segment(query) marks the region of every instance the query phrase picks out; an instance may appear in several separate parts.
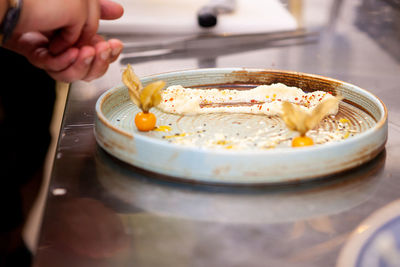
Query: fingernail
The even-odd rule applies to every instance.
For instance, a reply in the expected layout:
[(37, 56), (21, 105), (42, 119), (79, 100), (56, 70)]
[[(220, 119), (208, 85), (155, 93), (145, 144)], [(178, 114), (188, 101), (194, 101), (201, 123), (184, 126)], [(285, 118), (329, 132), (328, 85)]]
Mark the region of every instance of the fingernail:
[(84, 61), (84, 62), (86, 65), (90, 65), (92, 62), (94, 58), (94, 56), (93, 56), (86, 58)]
[(100, 54), (101, 59), (103, 60), (107, 60), (109, 58), (110, 54), (110, 49), (108, 49), (104, 51)]
[(116, 47), (118, 48), (114, 48), (111, 53), (112, 56), (114, 57), (120, 54), (122, 50), (122, 48), (120, 47)]

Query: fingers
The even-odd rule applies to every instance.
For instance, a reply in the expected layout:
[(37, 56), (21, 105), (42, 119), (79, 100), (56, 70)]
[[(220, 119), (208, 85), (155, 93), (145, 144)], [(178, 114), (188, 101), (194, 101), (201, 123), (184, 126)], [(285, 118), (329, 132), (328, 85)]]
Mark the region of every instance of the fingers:
[(122, 6), (120, 4), (113, 2), (109, 0), (100, 0), (100, 6), (101, 14), (100, 18), (106, 20), (111, 20), (120, 18), (123, 14), (124, 11)]
[(49, 51), (54, 55), (56, 55), (62, 52), (76, 43), (79, 37), (84, 23), (78, 23), (64, 28), (59, 32), (56, 33), (51, 40), (49, 47)]
[(111, 54), (111, 48), (108, 42), (104, 41), (100, 42), (95, 45), (96, 53), (96, 57), (91, 67), (91, 69), (83, 80), (88, 81), (92, 80), (99, 77), (105, 73), (108, 68), (110, 62)]
[(79, 48), (70, 48), (61, 54), (54, 56), (51, 54), (47, 48), (41, 47), (43, 48), (38, 48), (34, 50), (34, 52), (27, 56), (28, 60), (34, 65), (47, 71), (56, 72), (61, 71), (67, 68), (73, 64), (77, 59), (80, 53)]
[(69, 66), (67, 68), (60, 71), (47, 71), (51, 77), (57, 80), (67, 82), (71, 82), (84, 79), (87, 75), (91, 68), (92, 63), (95, 58), (95, 49), (89, 46), (85, 46), (80, 48), (79, 54), (74, 62)]
[[(120, 40), (116, 39), (112, 39), (108, 40), (108, 44), (109, 44), (111, 49), (111, 53), (110, 62), (114, 62), (118, 57), (122, 51), (123, 49), (123, 44)], [(99, 35), (97, 35), (92, 39), (91, 44), (91, 45), (95, 46), (97, 43), (105, 41), (103, 37)]]
[(90, 81), (103, 75), (107, 71), (109, 64), (117, 59), (121, 52), (123, 47), (122, 42), (116, 39), (112, 39), (108, 41), (104, 41), (101, 37), (96, 37), (92, 46), (85, 46), (80, 48), (79, 55), (73, 63), (66, 68), (59, 71), (47, 71), (54, 79), (66, 82), (72, 82), (78, 80)]
[(80, 47), (80, 46), (89, 44), (92, 39), (96, 34), (99, 25), (100, 13), (100, 6), (98, 2), (99, 1), (95, 1), (91, 0), (89, 1), (88, 2), (88, 11), (87, 16), (88, 16), (85, 24), (81, 32), (80, 38), (76, 44), (74, 46)]
[(83, 80), (90, 81), (101, 76), (107, 71), (109, 64), (115, 61), (119, 56), (123, 48), (123, 45), (121, 41), (117, 39), (111, 39), (108, 41), (100, 41), (95, 44), (96, 50), (96, 58), (93, 63), (91, 71), (87, 75), (87, 77)]
[(114, 62), (119, 56), (123, 49), (123, 44), (120, 40), (116, 39), (109, 39), (108, 42), (110, 46), (111, 50), (111, 55), (110, 62)]
[(97, 0), (89, 0), (87, 1), (81, 1), (83, 10), (79, 10), (82, 16), (75, 16), (72, 21), (68, 24), (61, 28), (60, 32), (56, 33), (51, 40), (49, 48), (51, 53), (55, 54), (55, 55), (62, 52), (69, 47), (74, 46), (79, 47), (85, 45), (87, 45), (96, 33), (98, 28), (100, 16), (100, 2)]
[(80, 80), (90, 81), (101, 76), (107, 71), (109, 64), (115, 61), (120, 54), (123, 48), (122, 42), (116, 39), (105, 41), (101, 36), (97, 35), (91, 40), (91, 44), (79, 48), (75, 47), (70, 48), (57, 55), (53, 55), (48, 49), (48, 41), (47, 37), (38, 33), (28, 33), (16, 38), (10, 39), (8, 45), (15, 51), (22, 54), (34, 65), (45, 70), (55, 79), (60, 81), (69, 82)]
[(120, 4), (107, 0), (69, 0), (67, 5), (62, 1), (48, 1), (26, 0), (21, 15), (20, 22), (16, 28), (16, 33), (21, 34), (34, 31), (40, 32), (49, 39), (49, 49), (52, 54), (56, 55), (63, 52), (70, 47), (75, 46), (80, 47), (87, 44), (96, 33), (98, 28), (99, 19), (116, 19), (122, 16), (123, 12), (123, 8)]
[(31, 32), (23, 34), (17, 35), (19, 34), (14, 34), (7, 42), (4, 46), (6, 48), (14, 51), (15, 52), (27, 57), (33, 53), (38, 47), (42, 47), (47, 45), (48, 41), (48, 39), (43, 35), (39, 33), (34, 32)]

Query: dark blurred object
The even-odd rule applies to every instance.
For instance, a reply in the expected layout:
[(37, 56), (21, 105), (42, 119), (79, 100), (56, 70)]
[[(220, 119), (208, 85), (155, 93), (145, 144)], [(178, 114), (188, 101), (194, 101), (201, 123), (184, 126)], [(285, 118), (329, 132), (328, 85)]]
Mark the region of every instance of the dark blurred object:
[(399, 8), (400, 8), (400, 0), (383, 0), (394, 7)]
[(206, 28), (215, 26), (217, 24), (218, 18), (217, 18), (219, 14), (225, 14), (230, 13), (234, 11), (236, 7), (236, 0), (210, 0), (209, 3), (208, 3), (199, 10), (197, 16), (199, 25)]
[(355, 23), (358, 28), (366, 33), (378, 44), (394, 58), (400, 61), (400, 50), (398, 46), (400, 39), (400, 0), (364, 0), (358, 8), (358, 11)]
[[(0, 164), (1, 174), (0, 197), (1, 209), (3, 214), (0, 224), (0, 266), (26, 266), (21, 263), (23, 253), (28, 258), (30, 257), (22, 241), (21, 232), (26, 218), (39, 190), (43, 175), (43, 164), (50, 141), (49, 127), (52, 115), (55, 98), (55, 81), (48, 76), (44, 71), (34, 67), (23, 57), (0, 47), (0, 69), (1, 77), (0, 100)], [(23, 262), (30, 262), (26, 258)], [(20, 263), (14, 262), (16, 260)]]

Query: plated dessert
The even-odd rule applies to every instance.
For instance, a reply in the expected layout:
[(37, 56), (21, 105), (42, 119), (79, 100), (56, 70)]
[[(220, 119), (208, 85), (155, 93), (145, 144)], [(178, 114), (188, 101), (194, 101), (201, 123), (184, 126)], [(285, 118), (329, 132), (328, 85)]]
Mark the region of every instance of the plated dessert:
[[(289, 143), (294, 147), (314, 145), (314, 138), (318, 144), (345, 139), (357, 133), (357, 129), (352, 129), (350, 121), (344, 117), (336, 121), (335, 116), (339, 110), (340, 97), (334, 96), (329, 92), (319, 90), (307, 93), (296, 87), (291, 87), (281, 83), (276, 83), (269, 85), (261, 85), (248, 89), (191, 88), (186, 88), (180, 85), (172, 85), (163, 90), (165, 81), (156, 81), (144, 87), (129, 64), (122, 75), (122, 80), (127, 87), (132, 103), (143, 111), (136, 113), (135, 124), (139, 131), (173, 132), (172, 122), (165, 125), (156, 125), (156, 116), (149, 112), (150, 108), (156, 108), (160, 111), (169, 114), (187, 116), (197, 116), (203, 114), (218, 114), (234, 117), (240, 114), (268, 116), (266, 118), (258, 117), (261, 124), (265, 124), (267, 129), (270, 122), (275, 121), (279, 133), (273, 137), (259, 126), (249, 128), (256, 131), (245, 134), (239, 128), (235, 136), (228, 136), (222, 128), (218, 128), (220, 132), (215, 132), (213, 136), (202, 134), (208, 130), (202, 129), (208, 124), (204, 124), (201, 129), (188, 129), (172, 135), (162, 135), (162, 138), (177, 144), (212, 148), (235, 149), (246, 149), (250, 148), (269, 149)], [(327, 130), (323, 130), (318, 127), (322, 119), (330, 115), (331, 127)], [(243, 122), (238, 124), (247, 128), (250, 126)], [(309, 130), (315, 130), (310, 134), (312, 137), (306, 135)], [(294, 132), (298, 132), (300, 136), (296, 136)]]
[[(382, 101), (368, 91), (351, 84), (318, 75), (286, 71), (234, 68), (213, 68), (171, 72), (140, 78), (132, 85), (117, 86), (105, 92), (96, 103), (95, 137), (99, 145), (111, 155), (127, 163), (148, 171), (183, 181), (224, 184), (269, 184), (299, 182), (339, 173), (367, 162), (383, 150), (387, 139), (387, 111)], [(135, 118), (141, 112), (147, 116), (154, 114), (153, 124), (143, 130)]]

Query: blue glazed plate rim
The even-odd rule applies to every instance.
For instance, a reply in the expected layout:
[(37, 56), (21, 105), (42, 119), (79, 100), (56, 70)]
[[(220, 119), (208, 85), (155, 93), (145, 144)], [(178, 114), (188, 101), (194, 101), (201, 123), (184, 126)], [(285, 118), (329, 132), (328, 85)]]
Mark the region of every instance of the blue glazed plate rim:
[(338, 258), (337, 267), (345, 267), (352, 266), (359, 267), (366, 249), (377, 236), (383, 231), (400, 222), (400, 198), (382, 207), (374, 212), (359, 224), (353, 232), (342, 249)]

